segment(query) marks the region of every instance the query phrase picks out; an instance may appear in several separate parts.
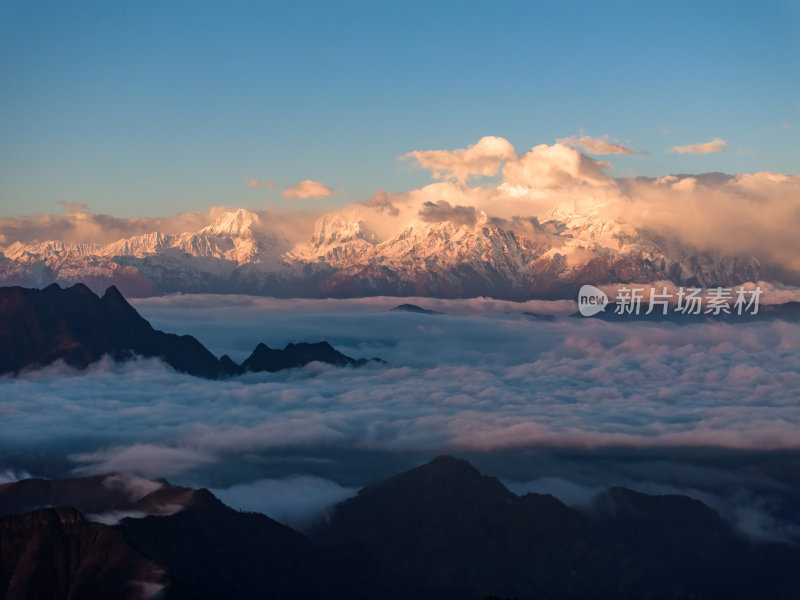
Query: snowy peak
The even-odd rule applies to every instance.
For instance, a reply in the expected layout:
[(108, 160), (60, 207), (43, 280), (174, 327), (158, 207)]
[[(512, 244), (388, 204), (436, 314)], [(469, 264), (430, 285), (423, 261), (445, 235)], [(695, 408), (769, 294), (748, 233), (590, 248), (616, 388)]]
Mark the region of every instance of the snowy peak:
[(325, 215), (316, 221), (314, 231), (312, 238), (312, 244), (316, 247), (328, 246), (357, 240), (361, 240), (371, 243), (376, 243), (376, 235), (370, 232), (362, 220), (349, 220), (339, 215)]
[(0, 283), (44, 286), (55, 281), (63, 283), (90, 282), (98, 288), (116, 283), (137, 294), (168, 292), (235, 292), (301, 296), (420, 295), (451, 297), (482, 295), (515, 299), (572, 294), (577, 283), (638, 282), (670, 280), (708, 286), (759, 280), (759, 264), (746, 256), (725, 260), (639, 230), (619, 220), (601, 197), (562, 203), (541, 220), (491, 219), (485, 212), (464, 207), (456, 213), (445, 210), (421, 212), (410, 220), (392, 221), (396, 234), (379, 239), (366, 223), (368, 214), (346, 209), (325, 215), (316, 221), (308, 243), (293, 245), (281, 233), (281, 223), (264, 223), (256, 213), (243, 209), (224, 212), (201, 230), (179, 234), (150, 233), (103, 245), (54, 241), (28, 244), (12, 243), (0, 251)]
[(103, 247), (103, 254), (109, 256), (134, 256), (139, 258), (150, 255), (156, 254), (171, 246), (173, 242), (173, 236), (167, 235), (160, 232), (154, 232), (116, 241)]
[(255, 213), (242, 209), (231, 212), (227, 212), (217, 217), (213, 223), (200, 231), (201, 234), (208, 235), (239, 237), (249, 233), (251, 234), (262, 225), (259, 216)]
[(100, 248), (99, 244), (89, 243), (83, 243), (67, 242), (56, 240), (48, 241), (30, 244), (23, 244), (19, 242), (15, 242), (6, 247), (3, 251), (3, 255), (7, 258), (14, 260), (24, 260), (30, 258), (35, 258), (40, 256), (55, 257), (64, 257), (69, 255), (80, 256), (89, 256), (98, 252)]

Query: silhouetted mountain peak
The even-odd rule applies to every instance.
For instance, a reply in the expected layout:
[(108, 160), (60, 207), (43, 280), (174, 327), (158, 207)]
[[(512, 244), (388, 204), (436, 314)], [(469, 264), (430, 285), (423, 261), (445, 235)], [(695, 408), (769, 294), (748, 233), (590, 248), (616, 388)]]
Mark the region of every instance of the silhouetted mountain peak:
[(74, 294), (79, 294), (87, 296), (91, 296), (96, 297), (96, 294), (87, 286), (83, 283), (79, 282), (68, 288), (65, 289)]
[(450, 455), (440, 455), (435, 458), (422, 467), (450, 470), (458, 470), (464, 472), (468, 472), (472, 474), (480, 474), (478, 469), (466, 460)]
[(506, 504), (517, 497), (494, 477), (484, 475), (467, 461), (450, 456), (440, 456), (428, 463), (364, 488), (353, 501), (360, 499), (385, 502), (402, 510), (415, 506), (426, 506), (426, 509), (438, 509), (447, 510), (467, 504)]
[(370, 361), (363, 359), (353, 359), (338, 351), (326, 341), (312, 343), (289, 343), (281, 350), (271, 348), (260, 342), (251, 354), (242, 364), (241, 371), (267, 371), (272, 372), (285, 369), (302, 367), (312, 362), (322, 362), (336, 366), (360, 366)]
[(429, 309), (426, 309), (417, 305), (408, 303), (404, 303), (396, 306), (390, 310), (392, 311), (401, 312), (408, 312), (420, 314), (437, 315), (442, 314), (441, 312)]
[(121, 301), (126, 303), (124, 304), (128, 304), (116, 286), (112, 285), (107, 288), (104, 293), (103, 298), (107, 298), (110, 300)]
[(119, 361), (136, 356), (159, 358), (178, 371), (212, 379), (240, 374), (246, 371), (275, 371), (298, 367), (317, 361), (339, 366), (366, 364), (364, 359), (355, 360), (337, 351), (328, 342), (290, 344), (283, 350), (273, 350), (261, 342), (241, 367), (227, 356), (218, 359), (196, 339), (189, 335), (180, 336), (155, 330), (127, 301), (115, 286), (110, 286), (100, 298), (82, 283), (65, 290), (54, 284), (42, 290), (13, 287), (0, 289), (0, 373), (16, 373), (25, 368), (44, 366), (60, 359), (73, 367), (84, 368), (106, 354)]

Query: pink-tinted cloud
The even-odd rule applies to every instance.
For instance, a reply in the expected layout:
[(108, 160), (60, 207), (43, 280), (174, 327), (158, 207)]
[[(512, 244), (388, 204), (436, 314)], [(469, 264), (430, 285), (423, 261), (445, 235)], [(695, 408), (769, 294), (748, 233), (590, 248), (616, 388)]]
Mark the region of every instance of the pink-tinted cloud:
[(534, 147), (516, 160), (507, 162), (502, 172), (505, 183), (512, 187), (531, 188), (548, 188), (569, 185), (608, 185), (614, 181), (604, 173), (604, 169), (610, 168), (610, 164), (587, 157), (578, 151), (563, 144), (557, 144), (550, 146), (542, 144)]
[(283, 193), (283, 197), (290, 199), (321, 199), (330, 196), (334, 190), (319, 182), (308, 179), (286, 189)]
[(710, 153), (721, 152), (725, 150), (727, 146), (727, 142), (718, 138), (716, 138), (709, 142), (692, 144), (683, 146), (674, 146), (668, 151), (682, 154), (706, 154)]
[(417, 151), (410, 152), (404, 156), (415, 160), (419, 167), (432, 170), (435, 179), (454, 179), (460, 181), (465, 181), (471, 177), (496, 175), (502, 161), (516, 159), (516, 153), (513, 146), (504, 138), (492, 136), (487, 136), (482, 138), (475, 144), (465, 149)]
[(614, 154), (635, 155), (640, 153), (638, 151), (628, 148), (616, 141), (611, 141), (606, 138), (595, 138), (588, 136), (572, 136), (558, 139), (557, 142), (574, 148), (581, 148), (591, 154), (599, 154), (601, 155)]

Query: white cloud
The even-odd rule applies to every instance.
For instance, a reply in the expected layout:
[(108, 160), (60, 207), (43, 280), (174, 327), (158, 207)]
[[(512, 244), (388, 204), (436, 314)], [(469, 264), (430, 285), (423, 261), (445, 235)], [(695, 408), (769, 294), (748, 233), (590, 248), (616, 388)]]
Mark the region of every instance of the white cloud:
[(502, 171), (505, 184), (512, 187), (535, 189), (540, 188), (550, 188), (562, 186), (587, 185), (596, 186), (613, 184), (613, 180), (603, 172), (612, 165), (588, 157), (574, 149), (562, 144), (557, 144), (550, 146), (542, 144), (534, 147), (514, 161), (507, 162)]
[(434, 179), (453, 179), (463, 182), (472, 177), (497, 175), (501, 161), (516, 159), (516, 153), (512, 145), (504, 138), (492, 136), (486, 136), (466, 149), (417, 151), (410, 152), (404, 157), (415, 159), (419, 167), (432, 170)]
[(704, 251), (716, 252), (724, 256), (756, 257), (767, 270), (777, 265), (789, 271), (800, 272), (800, 240), (796, 234), (800, 225), (800, 176), (764, 172), (720, 178), (699, 175), (691, 177), (666, 176), (653, 180), (632, 180), (625, 183), (624, 190), (609, 206), (609, 212), (614, 218), (657, 233), (667, 240), (673, 240)]
[(333, 190), (319, 182), (308, 179), (288, 188), (283, 193), (283, 197), (291, 199), (321, 199), (331, 195)]
[(682, 154), (703, 154), (721, 152), (725, 150), (727, 146), (727, 142), (718, 138), (716, 138), (709, 142), (692, 144), (683, 146), (674, 146), (668, 151)]

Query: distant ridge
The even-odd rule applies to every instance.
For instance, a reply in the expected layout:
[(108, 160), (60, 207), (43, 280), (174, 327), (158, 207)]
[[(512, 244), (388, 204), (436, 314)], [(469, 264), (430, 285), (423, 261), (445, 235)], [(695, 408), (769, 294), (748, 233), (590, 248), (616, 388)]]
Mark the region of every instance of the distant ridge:
[(434, 315), (442, 314), (441, 312), (423, 308), (417, 305), (408, 303), (404, 303), (397, 306), (391, 309), (392, 311), (405, 312)]
[(0, 372), (17, 374), (24, 369), (46, 366), (58, 360), (77, 368), (85, 368), (106, 354), (116, 361), (124, 361), (136, 357), (159, 358), (176, 370), (191, 375), (213, 379), (241, 374), (246, 372), (273, 371), (299, 367), (315, 361), (341, 366), (360, 366), (372, 361), (351, 358), (339, 352), (326, 342), (289, 344), (282, 350), (271, 349), (261, 343), (240, 366), (226, 355), (218, 358), (195, 338), (188, 335), (181, 336), (156, 330), (129, 304), (115, 286), (109, 287), (101, 298), (80, 283), (65, 289), (53, 284), (41, 290), (18, 287), (0, 287)]

